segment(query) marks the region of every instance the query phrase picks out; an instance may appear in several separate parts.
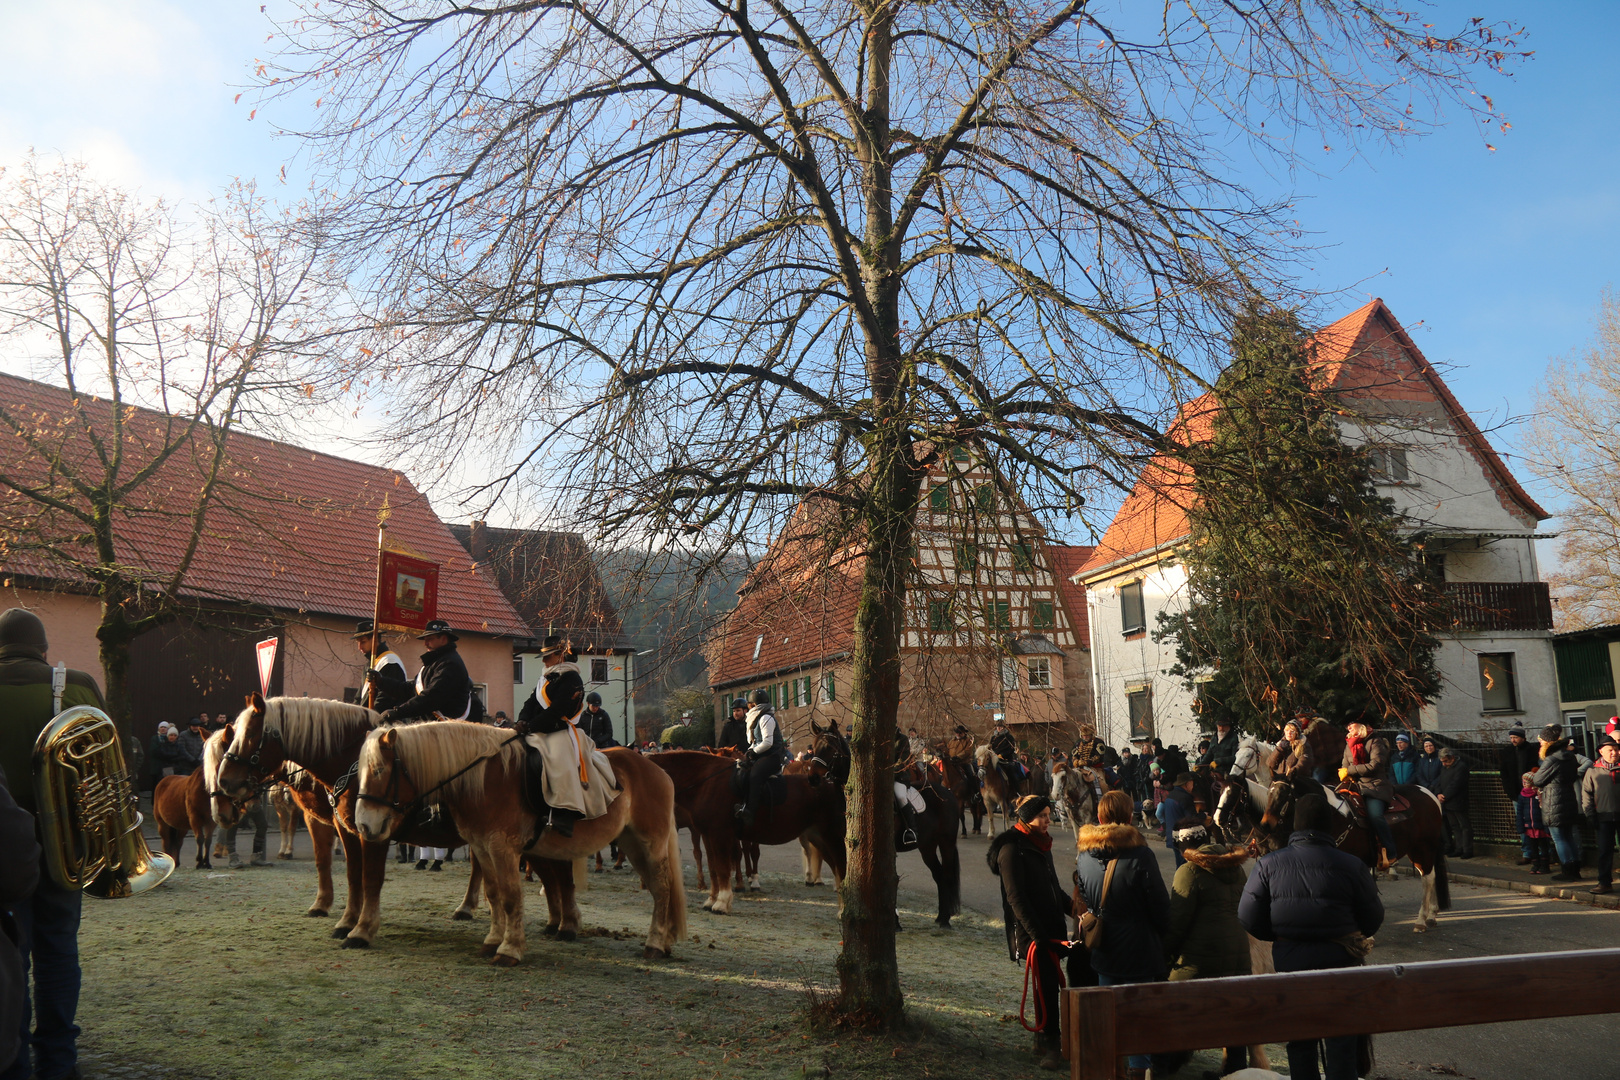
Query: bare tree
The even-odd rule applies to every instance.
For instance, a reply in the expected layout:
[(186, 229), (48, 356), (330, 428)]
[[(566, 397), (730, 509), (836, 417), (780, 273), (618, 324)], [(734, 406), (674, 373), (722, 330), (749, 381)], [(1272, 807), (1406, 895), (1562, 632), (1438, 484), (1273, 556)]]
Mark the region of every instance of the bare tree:
[(49, 588), (86, 591), (100, 598), (99, 647), (110, 708), (127, 741), (129, 713), (126, 686), (131, 641), (200, 599), (188, 577), (212, 513), (228, 513), (230, 494), (240, 483), (229, 464), (228, 435), (250, 417), (268, 425), (289, 399), (308, 400), (317, 386), (299, 374), (318, 346), (298, 324), (326, 308), (320, 258), (291, 220), (274, 215), (247, 189), (235, 189), (220, 208), (189, 227), (163, 201), (147, 202), (89, 179), (79, 163), (45, 167), (32, 155), (0, 183), (0, 351), (67, 392), (38, 392), (32, 383), (12, 383), (0, 405), (0, 563), (12, 580)]
[(1533, 474), (1562, 496), (1560, 553), (1563, 565), (1549, 577), (1556, 601), (1555, 615), (1561, 631), (1620, 623), (1620, 440), (1610, 433), (1620, 431), (1620, 297), (1607, 290), (1601, 301), (1594, 338), (1579, 354), (1550, 363), (1527, 436)]
[(1202, 387), (1230, 315), (1249, 295), (1281, 293), (1289, 275), (1291, 216), (1222, 176), (1224, 147), (1243, 139), (1291, 167), (1310, 138), (1345, 147), (1422, 130), (1442, 99), (1470, 102), (1470, 71), (1514, 56), (1513, 33), (1475, 21), (1446, 35), (1383, 0), (1176, 1), (1152, 11), (1067, 0), (1022, 7), (969, 1), (517, 0), (475, 6), (429, 0), (324, 0), (281, 29), (292, 44), (261, 69), (267, 97), (296, 93), (323, 118), (304, 138), (350, 197), (334, 227), (373, 282), (371, 361), (410, 402), (394, 433), (440, 454), (498, 430), (511, 457), (484, 494), (528, 477), (552, 514), (578, 510), (602, 536), (646, 543), (692, 535), (717, 557), (740, 544), (761, 547), (805, 498), (827, 503), (828, 543), (864, 556), (853, 660), (849, 873), (842, 888), (841, 1010), (879, 1024), (899, 1016), (890, 774), (905, 597), (914, 570), (915, 506), (933, 455), (963, 446), (988, 459), (1038, 514), (1072, 506), (1096, 485), (1119, 483), (1157, 443), (1165, 403)]

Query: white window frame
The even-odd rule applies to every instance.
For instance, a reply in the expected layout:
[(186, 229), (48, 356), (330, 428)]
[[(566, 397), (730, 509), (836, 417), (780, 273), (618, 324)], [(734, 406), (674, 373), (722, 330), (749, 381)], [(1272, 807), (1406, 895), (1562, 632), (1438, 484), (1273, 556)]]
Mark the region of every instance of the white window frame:
[(1051, 658), (1046, 656), (1029, 657), (1026, 667), (1027, 684), (1030, 689), (1049, 689), (1054, 687), (1051, 664)]
[[(591, 677), (589, 681), (593, 685), (605, 685), (609, 680), (609, 660), (605, 658), (598, 658), (592, 657), (590, 661), (590, 671)], [(601, 664), (602, 678), (597, 678), (597, 666)]]

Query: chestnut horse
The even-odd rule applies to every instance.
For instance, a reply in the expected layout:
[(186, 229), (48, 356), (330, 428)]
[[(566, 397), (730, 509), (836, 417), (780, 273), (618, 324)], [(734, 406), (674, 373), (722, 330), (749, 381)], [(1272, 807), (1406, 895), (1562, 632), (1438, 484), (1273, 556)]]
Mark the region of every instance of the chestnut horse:
[(568, 862), (583, 870), (585, 860), (615, 840), (628, 856), (653, 899), (652, 924), (642, 953), (645, 959), (668, 957), (674, 943), (686, 937), (685, 899), (675, 821), (673, 787), (668, 777), (635, 751), (624, 748), (605, 749), (619, 791), (604, 815), (575, 822), (571, 837), (539, 827), (537, 817), (524, 804), (525, 749), (519, 735), (500, 729), (453, 720), (377, 729), (368, 736), (361, 751), (354, 825), (365, 840), (383, 844), (424, 805), (447, 811), (482, 867), (493, 917), (481, 952), (499, 967), (520, 963), (526, 943), (519, 855), (539, 857), (550, 915), (546, 932), (568, 940), (576, 936), (580, 924)]
[(710, 866), (710, 895), (701, 907), (716, 914), (730, 914), (734, 898), (731, 880), (735, 857), (743, 841), (764, 845), (786, 844), (802, 838), (815, 846), (832, 866), (835, 881), (841, 881), (845, 870), (843, 798), (834, 786), (805, 775), (785, 775), (780, 778), (786, 797), (780, 805), (759, 807), (753, 827), (744, 831), (734, 812), (736, 800), (731, 785), (736, 762), (707, 753), (674, 750), (651, 755), (647, 759), (668, 774), (674, 785), (675, 802), (708, 854)]
[(195, 834), (197, 841), (196, 869), (212, 869), (209, 854), (215, 823), (210, 811), (210, 793), (206, 783), (208, 755), (211, 751), (216, 762), (223, 750), (225, 732), (216, 732), (205, 742), (205, 762), (187, 775), (172, 775), (161, 778), (155, 786), (152, 798), (153, 814), (158, 826), (163, 851), (177, 861), (188, 831)]
[[(1408, 801), (1410, 809), (1398, 815), (1390, 808), (1391, 828), (1398, 850), (1410, 858), (1424, 885), (1424, 895), (1414, 930), (1421, 933), (1437, 924), (1436, 913), (1451, 909), (1440, 802), (1429, 790), (1416, 785), (1397, 785), (1394, 792)], [(1366, 819), (1346, 817), (1346, 800), (1311, 779), (1277, 776), (1272, 781), (1264, 815), (1255, 829), (1255, 837), (1271, 848), (1284, 846), (1292, 829), (1294, 805), (1298, 796), (1309, 793), (1323, 793), (1341, 814), (1335, 844), (1372, 867), (1377, 864), (1379, 846)]]
[(286, 784), (277, 782), (269, 788), (269, 798), (277, 819), (278, 826), (279, 844), (277, 855), (277, 860), (291, 860), (294, 856), (295, 837), (298, 818), (302, 816), (302, 811)]
[(1020, 796), (1030, 794), (1033, 789), (1030, 776), (1025, 776), (1013, 790), (1009, 790), (1005, 777), (999, 768), (997, 756), (987, 744), (976, 748), (975, 758), (986, 814), (989, 819), (991, 836), (999, 835), (994, 825), (998, 810), (1003, 820), (1003, 829), (1011, 827), (1011, 815), (1014, 803)]
[[(369, 948), (380, 924), (380, 896), (390, 844), (386, 842), (363, 842), (353, 826), (356, 786), (353, 780), (366, 736), (378, 725), (378, 714), (364, 707), (326, 699), (278, 697), (266, 700), (255, 692), (230, 729), (230, 738), (218, 770), (216, 787), (223, 797), (240, 803), (249, 800), (289, 762), (305, 769), (330, 799), (330, 823), (343, 841), (348, 888), (345, 906), (331, 937), (342, 939), (343, 948)], [(465, 843), (449, 825), (436, 825), (405, 829), (397, 839), (409, 844), (437, 847), (456, 847)], [(480, 894), (483, 879), (478, 861), (473, 859), (466, 894), (451, 918), (470, 919)], [(323, 914), (312, 907), (310, 914)]]
[[(275, 772), (270, 790), (272, 800), (281, 799), (293, 810), (284, 816), (281, 802), (276, 804), (283, 854), (277, 858), (292, 858), (293, 826), (289, 823), (293, 813), (302, 813), (310, 838), (317, 871), (317, 896), (305, 915), (309, 917), (327, 917), (334, 899), (333, 849), (337, 834), (333, 823), (332, 808), (325, 789), (308, 771), (286, 762)], [(240, 804), (211, 786), (213, 819), (224, 829), (236, 825), (250, 800)], [(218, 779), (219, 757), (211, 760), (205, 750), (205, 776)]]
[(973, 835), (981, 834), (984, 813), (984, 806), (980, 794), (981, 786), (975, 766), (970, 757), (941, 755), (928, 765), (930, 783), (937, 783), (952, 795), (959, 808), (960, 836), (968, 837), (967, 819), (970, 813), (973, 819)]

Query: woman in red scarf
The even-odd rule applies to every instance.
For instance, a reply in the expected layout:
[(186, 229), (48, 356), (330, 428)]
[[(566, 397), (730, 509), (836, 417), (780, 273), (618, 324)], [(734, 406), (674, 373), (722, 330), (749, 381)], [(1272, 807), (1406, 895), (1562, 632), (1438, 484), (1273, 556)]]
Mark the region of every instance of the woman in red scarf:
[(1362, 795), (1370, 825), (1383, 851), (1379, 869), (1386, 870), (1399, 859), (1391, 829), (1385, 817), (1386, 808), (1395, 795), (1389, 776), (1390, 748), (1383, 739), (1371, 736), (1366, 723), (1353, 722), (1348, 725), (1346, 745), (1339, 772), (1340, 782), (1352, 782)]

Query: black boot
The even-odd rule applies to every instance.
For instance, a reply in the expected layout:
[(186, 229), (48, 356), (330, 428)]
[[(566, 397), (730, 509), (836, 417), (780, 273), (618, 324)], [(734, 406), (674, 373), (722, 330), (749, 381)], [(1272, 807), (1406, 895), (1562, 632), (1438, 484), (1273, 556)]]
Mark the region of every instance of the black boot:
[(900, 839), (900, 846), (910, 845), (914, 846), (918, 844), (916, 812), (908, 803), (902, 804), (901, 811), (903, 829)]
[(584, 816), (580, 813), (560, 808), (552, 807), (548, 827), (554, 830), (563, 837), (572, 837), (575, 823)]

